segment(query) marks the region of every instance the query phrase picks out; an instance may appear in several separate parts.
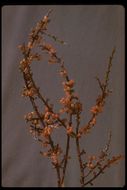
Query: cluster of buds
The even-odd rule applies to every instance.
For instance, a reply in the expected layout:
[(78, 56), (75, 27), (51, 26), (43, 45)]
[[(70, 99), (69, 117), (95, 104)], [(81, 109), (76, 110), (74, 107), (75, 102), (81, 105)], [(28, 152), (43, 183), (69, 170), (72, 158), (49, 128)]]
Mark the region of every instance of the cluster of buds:
[[(47, 25), (50, 21), (49, 17), (47, 16), (49, 15), (45, 16), (44, 17), (44, 18), (38, 22), (35, 28), (33, 28), (29, 36), (30, 40), (33, 40), (34, 38), (34, 42), (38, 40), (38, 35), (39, 37), (38, 33), (41, 32), (43, 33), (44, 30), (47, 30)], [(48, 15), (50, 13), (49, 11)]]
[(54, 47), (50, 44), (48, 44), (44, 42), (43, 42), (41, 46), (40, 44), (41, 49), (46, 51), (49, 55), (50, 56), (48, 62), (52, 64), (55, 63), (57, 63), (58, 60), (56, 55), (56, 51)]
[(38, 124), (34, 124), (34, 126), (32, 125), (30, 125), (29, 130), (30, 133), (33, 137), (38, 139), (38, 137), (42, 135), (42, 128), (39, 127), (41, 126), (37, 123)]
[(88, 161), (86, 165), (89, 169), (93, 169), (95, 166), (95, 162), (97, 158), (95, 157), (97, 156), (89, 156)]
[[(20, 61), (20, 64), (19, 69), (23, 72), (25, 72), (26, 69), (28, 69), (28, 64), (29, 66), (32, 62), (33, 61), (35, 60), (40, 61), (41, 59), (41, 55), (37, 53), (33, 54), (30, 54), (29, 57), (25, 58), (24, 59)], [(26, 51), (26, 50), (25, 49), (25, 51)]]
[[(37, 29), (32, 29), (32, 30), (29, 36), (30, 40), (27, 45), (28, 49), (30, 50), (37, 45), (41, 44), (42, 40), (42, 36), (37, 33), (36, 30)], [(41, 31), (41, 28), (40, 29)]]
[(62, 152), (62, 150), (59, 145), (56, 145), (53, 150), (51, 149), (50, 149), (46, 152), (40, 152), (42, 155), (50, 158), (54, 166), (58, 165), (59, 163), (58, 159), (59, 161), (59, 157)]
[(46, 50), (50, 55), (56, 55), (56, 51), (52, 45), (50, 44), (45, 43), (43, 42), (42, 46), (41, 44), (42, 50)]
[(92, 118), (89, 122), (85, 127), (81, 127), (79, 130), (77, 137), (80, 138), (82, 134), (86, 134), (90, 132), (90, 130), (96, 123), (96, 117), (95, 116), (93, 117)]
[(35, 112), (31, 112), (27, 114), (24, 116), (24, 120), (25, 118), (26, 122), (30, 122), (31, 123), (29, 131), (32, 135), (32, 136), (36, 137), (34, 136), (40, 136), (42, 133), (42, 129), (40, 127), (40, 121)]
[(76, 114), (82, 111), (82, 105), (79, 101), (75, 101), (78, 99), (77, 96), (73, 95), (73, 90), (74, 92), (73, 88), (74, 84), (74, 80), (70, 80), (66, 82), (63, 82), (64, 89), (65, 93), (65, 97), (64, 97), (60, 99), (60, 103), (63, 105), (63, 109), (60, 110), (61, 113), (65, 113), (64, 112), (72, 114)]
[(90, 111), (92, 114), (92, 116), (90, 120), (87, 125), (84, 125), (86, 126), (80, 128), (78, 133), (77, 137), (80, 138), (82, 134), (86, 134), (90, 132), (91, 128), (93, 128), (95, 126), (96, 122), (96, 116), (103, 111), (104, 103), (105, 103), (104, 98), (105, 100), (105, 95), (104, 92), (101, 96), (100, 94), (96, 100), (96, 105), (91, 108)]
[(24, 59), (20, 61), (19, 69), (23, 72), (24, 72), (24, 71), (27, 67), (29, 63), (26, 59)]
[(100, 105), (96, 105), (92, 107), (90, 111), (92, 112), (90, 113), (96, 114), (101, 113), (103, 111), (103, 107)]
[(36, 113), (34, 112), (29, 112), (31, 113), (27, 113), (24, 117), (24, 118), (27, 122), (32, 120), (32, 119), (36, 117)]
[(63, 82), (64, 90), (66, 92), (70, 92), (74, 85), (74, 80), (70, 80), (66, 82)]
[(28, 90), (25, 86), (22, 93), (22, 96), (31, 97), (35, 96), (37, 94), (37, 90), (33, 87), (32, 87), (29, 89)]
[(73, 127), (72, 126), (68, 126), (66, 129), (67, 134), (70, 135), (73, 133)]
[(44, 116), (44, 121), (47, 125), (54, 126), (54, 129), (57, 125), (58, 127), (57, 123), (59, 116), (60, 115), (51, 111), (46, 107), (45, 110), (44, 114), (43, 118)]
[(50, 157), (51, 159), (53, 164), (55, 165), (59, 164), (59, 160), (58, 162), (59, 157), (62, 152), (62, 150), (60, 146), (59, 145), (58, 143), (54, 148), (54, 150), (52, 150)]
[(43, 128), (42, 135), (43, 137), (47, 138), (51, 135), (53, 128), (52, 128), (48, 126), (47, 126)]
[(55, 153), (56, 152), (52, 152), (51, 157), (50, 157), (52, 161), (52, 163), (56, 165), (57, 163), (58, 165), (58, 160), (59, 152)]
[(96, 123), (96, 117), (94, 116), (89, 123), (90, 126), (94, 126)]
[(97, 114), (102, 112), (103, 110), (104, 105), (105, 101), (104, 100), (106, 96), (106, 93), (103, 92), (101, 96), (100, 94), (96, 100), (96, 105), (91, 108), (90, 112), (95, 115), (97, 115)]

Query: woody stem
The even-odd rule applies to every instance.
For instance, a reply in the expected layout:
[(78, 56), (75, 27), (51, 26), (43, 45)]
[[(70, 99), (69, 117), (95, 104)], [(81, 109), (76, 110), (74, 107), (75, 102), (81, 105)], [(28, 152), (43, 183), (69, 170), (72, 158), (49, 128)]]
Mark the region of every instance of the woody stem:
[[(79, 139), (80, 138), (76, 137), (76, 143), (77, 151), (78, 159), (80, 167), (81, 179), (81, 181), (80, 181), (83, 187), (84, 181), (84, 170), (81, 156), (81, 152), (80, 147)], [(76, 135), (78, 135), (79, 128), (80, 122), (80, 118), (78, 113), (77, 116), (77, 120), (76, 118), (77, 123), (76, 130)]]

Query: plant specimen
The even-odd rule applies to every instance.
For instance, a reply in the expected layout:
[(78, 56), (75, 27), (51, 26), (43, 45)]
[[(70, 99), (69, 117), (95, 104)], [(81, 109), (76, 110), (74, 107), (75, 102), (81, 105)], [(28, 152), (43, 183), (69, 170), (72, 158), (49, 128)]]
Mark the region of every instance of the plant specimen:
[[(106, 98), (110, 95), (111, 92), (108, 87), (109, 81), (109, 77), (111, 69), (113, 57), (115, 52), (115, 48), (114, 48), (110, 57), (107, 69), (105, 75), (103, 82), (97, 76), (96, 78), (100, 89), (100, 93), (97, 98), (94, 106), (90, 109), (91, 115), (89, 122), (81, 126), (81, 115), (83, 107), (81, 102), (78, 96), (76, 95), (74, 87), (75, 87), (75, 81), (69, 77), (67, 70), (65, 67), (64, 60), (57, 55), (57, 51), (51, 43), (46, 42), (46, 38), (50, 38), (57, 42), (61, 44), (65, 44), (65, 42), (59, 39), (55, 36), (48, 33), (47, 28), (48, 24), (50, 21), (49, 17), (52, 10), (49, 11), (37, 24), (32, 30), (29, 36), (29, 40), (27, 44), (23, 43), (19, 47), (23, 55), (23, 58), (20, 62), (19, 67), (24, 79), (25, 85), (23, 89), (22, 96), (29, 98), (33, 108), (33, 111), (25, 115), (25, 119), (29, 126), (29, 130), (34, 139), (41, 144), (44, 151), (40, 151), (41, 155), (49, 158), (57, 174), (57, 183), (58, 187), (63, 187), (65, 186), (64, 182), (66, 173), (67, 165), (71, 158), (69, 152), (71, 148), (69, 143), (72, 137), (76, 145), (77, 157), (79, 163), (80, 173), (80, 183), (82, 188), (88, 185), (93, 185), (93, 181), (100, 175), (108, 168), (119, 161), (123, 157), (122, 155), (112, 156), (110, 159), (109, 149), (111, 141), (111, 132), (109, 132), (109, 137), (108, 141), (106, 145), (101, 151), (98, 155), (86, 156), (87, 154), (86, 150), (81, 148), (80, 143), (83, 138), (95, 127), (97, 120), (98, 115), (102, 113), (106, 102)], [(63, 82), (62, 83), (65, 95), (60, 99), (61, 109), (56, 112), (54, 107), (48, 98), (43, 97), (40, 91), (40, 88), (36, 84), (33, 75), (31, 67), (32, 61), (38, 61), (42, 60), (41, 53), (48, 56), (48, 64), (57, 64), (59, 67), (59, 73), (62, 78)], [(53, 136), (54, 132), (59, 130), (64, 127), (65, 133), (62, 135), (65, 135), (65, 150), (61, 147), (60, 142), (56, 142)], [(39, 99), (39, 105), (37, 104)]]

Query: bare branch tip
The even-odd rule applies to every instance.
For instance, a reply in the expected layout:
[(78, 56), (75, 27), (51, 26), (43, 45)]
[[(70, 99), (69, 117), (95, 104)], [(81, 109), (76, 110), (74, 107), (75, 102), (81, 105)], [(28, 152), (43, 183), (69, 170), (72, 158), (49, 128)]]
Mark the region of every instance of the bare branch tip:
[(54, 9), (49, 9), (47, 13), (47, 17), (50, 15), (53, 10)]

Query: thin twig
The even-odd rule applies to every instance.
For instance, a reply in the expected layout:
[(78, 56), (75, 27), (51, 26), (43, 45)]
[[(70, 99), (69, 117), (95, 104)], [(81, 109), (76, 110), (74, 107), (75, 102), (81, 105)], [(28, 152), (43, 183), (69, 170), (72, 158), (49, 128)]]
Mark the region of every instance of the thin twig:
[[(62, 185), (64, 182), (65, 174), (68, 160), (69, 149), (70, 141), (70, 135), (67, 134), (67, 139), (66, 146), (66, 150), (64, 163), (63, 170), (63, 176), (61, 182)], [(71, 127), (72, 121), (72, 114), (70, 114), (70, 119), (69, 124)]]
[[(81, 156), (81, 152), (80, 147), (79, 139), (77, 136), (76, 141), (77, 153), (80, 167), (81, 179), (80, 181), (82, 186), (84, 183), (84, 168)], [(76, 135), (78, 135), (79, 128), (80, 122), (79, 118), (80, 120), (79, 114), (77, 114), (77, 116), (75, 117), (77, 117), (76, 121), (77, 121), (76, 131)]]

